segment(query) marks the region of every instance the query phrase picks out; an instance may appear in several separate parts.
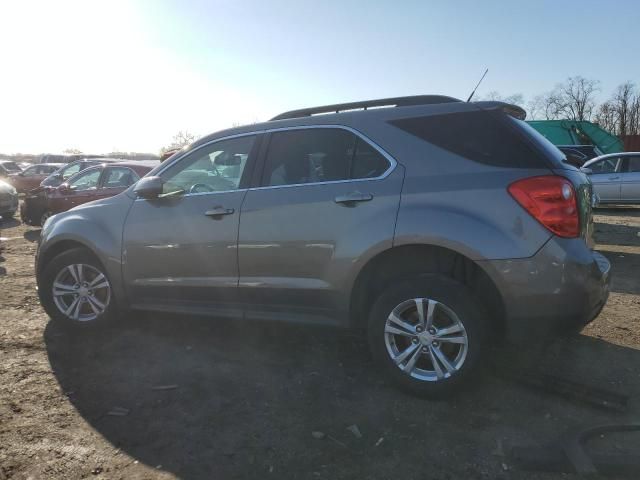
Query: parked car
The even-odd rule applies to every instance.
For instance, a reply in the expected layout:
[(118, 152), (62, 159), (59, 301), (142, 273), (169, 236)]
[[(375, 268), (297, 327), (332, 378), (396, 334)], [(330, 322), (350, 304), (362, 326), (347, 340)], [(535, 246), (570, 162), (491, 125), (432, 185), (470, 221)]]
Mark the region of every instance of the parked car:
[(48, 187), (56, 187), (68, 180), (72, 176), (89, 167), (105, 163), (120, 162), (124, 161), (123, 159), (107, 158), (82, 158), (84, 159), (74, 161), (65, 165), (51, 174), (42, 181), (40, 185)]
[(16, 189), (19, 193), (23, 193), (38, 187), (43, 180), (63, 166), (63, 164), (55, 163), (49, 163), (47, 164), (39, 164), (31, 165), (21, 172), (12, 174), (9, 177), (9, 181)]
[(35, 266), (40, 299), (49, 316), (61, 325), (84, 328), (112, 322), (120, 308), (223, 316), (239, 319), (248, 330), (257, 319), (353, 327), (365, 332), (378, 368), (405, 389), (428, 396), (443, 396), (466, 384), (485, 361), (487, 343), (501, 338), (528, 343), (582, 327), (597, 316), (608, 298), (610, 265), (606, 258), (592, 250), (591, 185), (586, 175), (565, 162), (562, 153), (523, 121), (524, 110), (499, 102), (466, 102), (443, 96), (417, 96), (369, 101), (298, 110), (282, 114), (268, 122), (230, 129), (204, 137), (159, 166), (123, 194), (54, 216), (44, 224)]
[(22, 171), (22, 170), (16, 162), (5, 160), (0, 160), (0, 177), (5, 179), (12, 174), (18, 173)]
[(0, 180), (0, 218), (4, 219), (8, 218), (13, 217), (18, 207), (19, 200), (18, 199), (18, 194), (15, 188), (7, 182)]
[(70, 178), (64, 183), (56, 187), (41, 187), (31, 192), (23, 200), (20, 211), (22, 222), (32, 225), (42, 225), (49, 216), (68, 210), (74, 207), (88, 202), (113, 196), (122, 192), (137, 181), (159, 163), (158, 161), (139, 161), (135, 162), (105, 162), (85, 169)]
[(596, 193), (598, 195), (600, 204), (640, 204), (640, 152), (624, 152), (600, 156), (589, 161), (582, 167), (588, 171)]
[(568, 162), (572, 165), (578, 168), (582, 167), (584, 163), (593, 158), (603, 155), (603, 153), (597, 146), (591, 145), (561, 145), (556, 147), (561, 150), (566, 156)]

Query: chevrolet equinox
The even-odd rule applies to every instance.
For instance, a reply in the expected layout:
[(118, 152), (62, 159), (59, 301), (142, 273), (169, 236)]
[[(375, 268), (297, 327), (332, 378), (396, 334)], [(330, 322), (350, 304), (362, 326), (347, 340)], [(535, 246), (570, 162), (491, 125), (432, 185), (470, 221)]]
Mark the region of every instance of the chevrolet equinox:
[(384, 373), (399, 386), (425, 396), (442, 397), (468, 382), (481, 363), (491, 340), (524, 341), (576, 330), (596, 318), (608, 298), (610, 262), (592, 249), (592, 188), (587, 176), (566, 162), (562, 153), (523, 121), (526, 113), (518, 107), (499, 102), (466, 102), (443, 96), (413, 96), (312, 108), (286, 112), (264, 123), (230, 129), (204, 137), (166, 161), (120, 195), (86, 204), (50, 218), (43, 227), (36, 262), (40, 301), (54, 322), (85, 328), (111, 322), (123, 311), (142, 310), (230, 317), (242, 321), (272, 320), (352, 327), (365, 331), (373, 356)]

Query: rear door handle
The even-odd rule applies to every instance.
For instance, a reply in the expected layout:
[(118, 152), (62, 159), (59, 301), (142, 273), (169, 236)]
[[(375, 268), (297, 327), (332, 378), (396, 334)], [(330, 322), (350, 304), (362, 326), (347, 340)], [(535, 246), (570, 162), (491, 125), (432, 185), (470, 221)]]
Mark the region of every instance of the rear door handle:
[(373, 199), (373, 195), (368, 193), (362, 193), (357, 191), (355, 192), (351, 192), (344, 195), (340, 195), (335, 197), (335, 202), (338, 203), (348, 204), (353, 203), (369, 201)]
[(229, 215), (234, 213), (234, 209), (230, 208), (225, 208), (222, 206), (216, 206), (211, 209), (206, 211), (204, 215), (211, 217), (220, 217), (225, 215)]
[(618, 176), (612, 176), (614, 177), (610, 177), (607, 179), (612, 180), (617, 180), (621, 178)]

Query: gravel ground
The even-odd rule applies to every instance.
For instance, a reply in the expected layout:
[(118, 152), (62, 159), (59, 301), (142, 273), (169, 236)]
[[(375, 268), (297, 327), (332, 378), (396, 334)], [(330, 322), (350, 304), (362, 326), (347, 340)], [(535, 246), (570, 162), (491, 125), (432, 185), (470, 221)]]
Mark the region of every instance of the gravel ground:
[[(599, 318), (579, 335), (523, 352), (502, 352), (495, 357), (498, 363), (520, 362), (632, 396), (625, 413), (604, 411), (500, 379), (489, 367), (474, 389), (449, 402), (431, 402), (408, 396), (388, 385), (373, 371), (363, 338), (356, 333), (322, 329), (234, 323), (220, 320), (149, 316), (132, 317), (118, 329), (95, 334), (70, 335), (49, 322), (37, 301), (32, 260), (39, 231), (10, 220), (0, 224), (3, 249), (0, 255), (0, 478), (187, 478), (414, 479), (578, 478), (574, 475), (531, 473), (518, 470), (507, 454), (511, 446), (547, 444), (571, 428), (638, 419), (640, 411), (640, 209), (601, 209), (596, 217), (597, 248), (613, 262), (612, 296)], [(634, 452), (640, 444), (634, 436), (600, 438), (601, 448)], [(357, 424), (361, 439), (347, 428)]]

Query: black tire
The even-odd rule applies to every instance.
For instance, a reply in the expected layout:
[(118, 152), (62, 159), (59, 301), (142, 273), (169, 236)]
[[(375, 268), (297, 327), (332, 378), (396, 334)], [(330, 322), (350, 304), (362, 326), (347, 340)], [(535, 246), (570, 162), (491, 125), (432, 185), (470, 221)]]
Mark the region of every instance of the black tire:
[[(466, 286), (448, 277), (435, 274), (425, 274), (395, 281), (388, 286), (377, 299), (370, 312), (368, 326), (368, 334), (369, 346), (373, 357), (387, 377), (398, 386), (404, 390), (423, 397), (437, 399), (450, 397), (458, 390), (470, 385), (478, 375), (482, 357), (485, 352), (487, 320), (484, 308), (475, 298)], [(428, 298), (443, 304), (455, 313), (466, 331), (468, 346), (466, 354), (459, 369), (450, 376), (434, 381), (422, 380), (413, 377), (401, 370), (392, 359), (385, 341), (385, 326), (390, 313), (399, 305), (406, 301), (415, 298)], [(417, 362), (432, 362), (425, 352), (425, 359)]]
[(53, 215), (52, 214), (50, 211), (45, 211), (41, 216), (39, 220), (39, 226), (44, 226), (44, 224), (47, 218), (48, 218)]
[(104, 275), (110, 287), (111, 283), (106, 271), (102, 265), (91, 252), (83, 248), (75, 248), (64, 252), (53, 258), (42, 270), (38, 283), (38, 293), (43, 308), (53, 321), (66, 328), (73, 329), (91, 329), (100, 328), (113, 323), (119, 314), (115, 297), (111, 286), (109, 299), (105, 310), (93, 320), (83, 321), (72, 319), (59, 309), (53, 298), (53, 284), (58, 274), (70, 265), (79, 264), (89, 265)]

